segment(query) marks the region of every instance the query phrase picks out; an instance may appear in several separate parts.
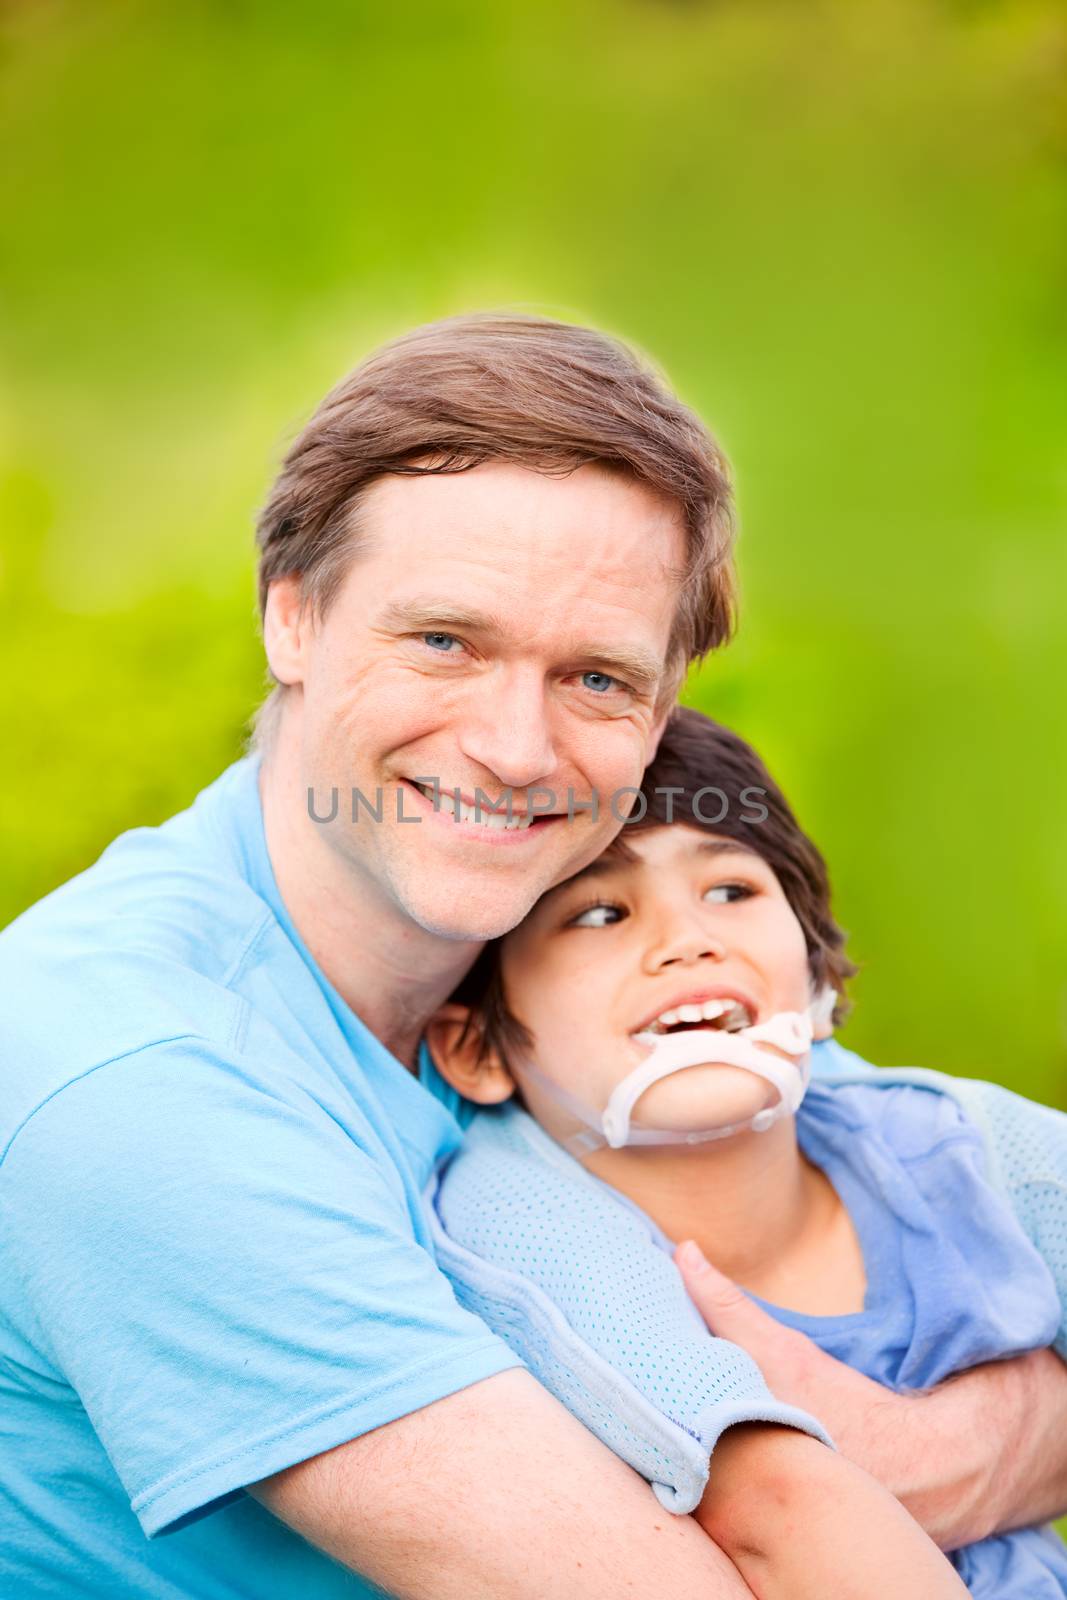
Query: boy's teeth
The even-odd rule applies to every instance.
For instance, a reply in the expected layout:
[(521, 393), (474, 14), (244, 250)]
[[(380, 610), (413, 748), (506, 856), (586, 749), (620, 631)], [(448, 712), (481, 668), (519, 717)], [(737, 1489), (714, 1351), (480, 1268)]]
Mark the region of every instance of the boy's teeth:
[(692, 1003), (666, 1010), (658, 1015), (648, 1026), (665, 1030), (680, 1023), (698, 1023), (702, 1021), (713, 1021), (732, 1009), (736, 1009), (736, 1003), (730, 1000), (714, 999), (700, 1003)]

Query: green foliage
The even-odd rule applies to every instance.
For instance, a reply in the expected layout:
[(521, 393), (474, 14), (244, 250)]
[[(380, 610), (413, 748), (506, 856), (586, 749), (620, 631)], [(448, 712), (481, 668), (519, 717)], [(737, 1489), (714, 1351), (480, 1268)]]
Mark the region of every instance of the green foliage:
[(1064, 309), (1067, 124), (1062, 10), (1054, 3), (974, 3), (586, 0), (531, 9), (497, 0), (385, 8), (322, 0), (302, 4), (53, 0), (4, 10), (1, 225), (6, 383), (0, 422), (0, 674), (5, 685), (0, 830), (0, 923), (90, 860), (115, 832), (177, 810), (237, 752), (263, 680), (252, 602), (250, 517), (286, 439), (332, 380), (377, 340), (414, 322), (472, 307), (516, 305), (587, 319), (627, 335), (652, 353), (721, 433), (738, 471), (742, 515), (743, 626), (737, 643), (693, 678), (689, 696), (758, 741), (825, 850), (863, 969), (847, 1040), (879, 1059), (944, 1065), (1067, 1104), (1067, 840), (1061, 806), (1067, 783)]

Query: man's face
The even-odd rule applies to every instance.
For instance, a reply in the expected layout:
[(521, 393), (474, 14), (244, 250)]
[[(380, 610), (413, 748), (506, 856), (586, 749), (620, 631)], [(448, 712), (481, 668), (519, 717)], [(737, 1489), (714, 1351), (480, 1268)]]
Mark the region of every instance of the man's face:
[[(685, 556), (685, 535), (679, 508), (625, 477), (591, 465), (557, 478), (498, 462), (456, 475), (383, 478), (367, 492), (359, 512), (360, 548), (324, 618), (302, 620), (284, 649), (271, 648), (272, 667), (298, 697), (301, 789), (314, 788), (318, 815), (329, 816), (332, 788), (339, 791), (338, 817), (318, 827), (344, 870), (364, 880), (372, 900), (383, 895), (423, 928), (457, 940), (490, 938), (514, 926), (543, 892), (594, 859), (617, 831), (633, 797), (610, 797), (638, 785), (658, 734), (655, 706), (667, 675), (667, 651)], [(468, 804), (481, 792), (495, 803), (510, 790), (515, 827), (504, 828), (486, 812), (481, 822), (456, 818), (450, 797), (436, 807), (419, 788), (437, 781), (443, 794), (457, 789)], [(353, 787), (374, 804), (381, 789), (383, 817), (376, 823), (364, 806), (352, 822)], [(599, 793), (599, 816), (580, 808)]]

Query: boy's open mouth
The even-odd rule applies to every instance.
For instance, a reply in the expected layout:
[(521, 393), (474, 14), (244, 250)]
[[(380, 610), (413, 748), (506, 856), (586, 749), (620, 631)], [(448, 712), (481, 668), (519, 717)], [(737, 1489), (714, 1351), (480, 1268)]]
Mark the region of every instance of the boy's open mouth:
[(636, 1030), (635, 1036), (672, 1034), (688, 1031), (704, 1030), (737, 1032), (752, 1026), (755, 1019), (746, 1003), (732, 998), (720, 998), (697, 1003), (685, 1004), (666, 1010)]

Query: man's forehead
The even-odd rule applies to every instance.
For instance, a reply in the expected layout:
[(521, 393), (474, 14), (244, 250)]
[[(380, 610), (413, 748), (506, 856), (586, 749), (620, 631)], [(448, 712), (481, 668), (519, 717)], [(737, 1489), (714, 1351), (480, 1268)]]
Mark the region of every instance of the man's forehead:
[(492, 581), (494, 573), (505, 582), (521, 581), (523, 575), (552, 575), (567, 588), (578, 582), (624, 587), (648, 583), (654, 573), (665, 581), (679, 578), (686, 564), (686, 527), (682, 506), (640, 482), (590, 463), (566, 473), (539, 472), (503, 462), (486, 462), (465, 472), (384, 476), (367, 487), (355, 517), (381, 556), (399, 566), (416, 556), (436, 568), (459, 562)]

